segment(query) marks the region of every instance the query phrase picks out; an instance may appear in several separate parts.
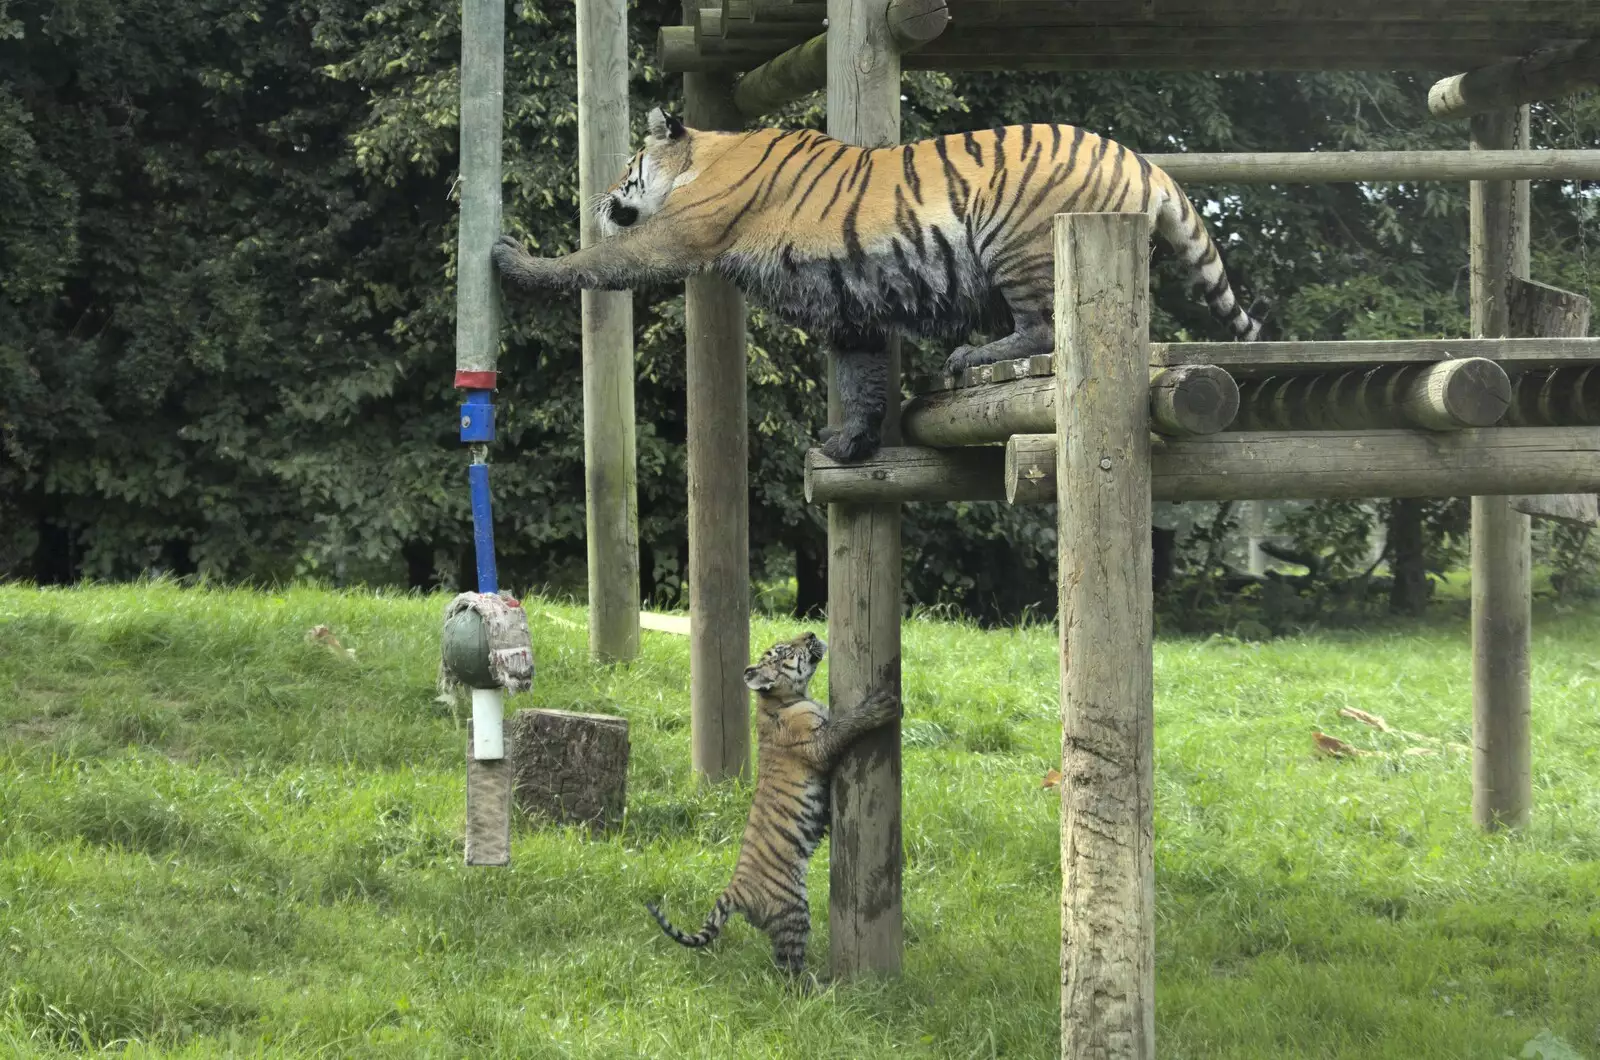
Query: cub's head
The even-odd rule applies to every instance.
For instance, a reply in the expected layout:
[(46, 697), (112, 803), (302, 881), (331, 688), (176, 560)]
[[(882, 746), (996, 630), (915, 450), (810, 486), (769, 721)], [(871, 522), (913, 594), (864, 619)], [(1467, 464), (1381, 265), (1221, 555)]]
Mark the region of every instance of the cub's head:
[(789, 641), (781, 642), (768, 649), (755, 664), (744, 671), (744, 679), (747, 686), (761, 695), (781, 699), (804, 698), (809, 682), (827, 651), (827, 644), (813, 633), (807, 632)]
[(630, 161), (624, 174), (592, 204), (604, 233), (608, 235), (643, 222), (660, 210), (673, 189), (694, 176), (691, 170), (693, 132), (677, 119), (656, 108), (648, 114), (646, 144)]

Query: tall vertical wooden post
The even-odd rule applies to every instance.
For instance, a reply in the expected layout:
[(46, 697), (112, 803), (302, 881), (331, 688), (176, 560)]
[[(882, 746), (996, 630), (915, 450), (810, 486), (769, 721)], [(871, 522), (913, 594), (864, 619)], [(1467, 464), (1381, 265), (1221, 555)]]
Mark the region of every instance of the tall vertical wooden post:
[[(836, 979), (867, 973), (898, 974), (903, 953), (900, 729), (898, 725), (880, 728), (858, 742), (835, 769), (832, 785), (832, 833), (830, 859), (830, 965)], [(879, 682), (888, 681), (899, 691), (902, 596), (901, 515), (898, 505), (829, 505), (829, 702), (844, 707), (856, 704)], [(865, 0), (829, 0), (827, 111), (829, 135), (850, 143), (881, 147), (898, 142), (900, 126), (900, 58), (886, 21), (886, 5)], [(900, 368), (897, 346), (891, 341), (886, 417), (881, 434), (885, 445), (897, 444)], [(830, 421), (838, 423), (838, 400), (830, 394)]]
[[(471, 461), (468, 468), (478, 592), (495, 593), (499, 588), (494, 550), (488, 455), (488, 444), (495, 440), (493, 394), (496, 387), (500, 324), (499, 288), (489, 256), (501, 226), (504, 38), (504, 3), (500, 0), (463, 0), (461, 16), (460, 113), (460, 209), (458, 227), (456, 350), (455, 386), (465, 392), (458, 420), (461, 440), (470, 446)], [(469, 865), (509, 865), (512, 774), (503, 746), (503, 690), (473, 689), (473, 719), (467, 752), (465, 861)]]
[[(631, 660), (639, 651), (639, 590), (632, 297), (630, 292), (582, 292), (582, 342), (590, 656), (600, 662)], [(580, 201), (586, 203), (611, 185), (631, 157), (628, 117), (628, 56), (625, 0), (577, 0), (577, 41)], [(586, 248), (601, 237), (597, 216), (584, 209), (580, 223), (581, 242)]]
[(1057, 483), (1062, 727), (1062, 1056), (1152, 1060), (1154, 1051), (1153, 691), (1151, 551), (1151, 458), (1148, 386), (1148, 217), (1136, 214), (1070, 214), (1055, 217)]
[[(1519, 827), (1527, 823), (1531, 807), (1530, 676), (1531, 632), (1531, 538), (1529, 517), (1512, 508), (1513, 497), (1473, 497), (1472, 502), (1471, 545), (1473, 688), (1473, 817), (1483, 828)], [(1529, 273), (1529, 198), (1527, 181), (1473, 181), (1470, 188), (1472, 326), (1475, 337), (1504, 337), (1508, 332), (1511, 278)], [(1473, 149), (1526, 149), (1529, 142), (1529, 112), (1524, 108), (1489, 112), (1471, 118)]]
[[(748, 429), (746, 395), (746, 316), (743, 295), (724, 278), (708, 274), (688, 279), (685, 291), (690, 638), (690, 673), (692, 766), (697, 775), (713, 781), (750, 774), (749, 695), (741, 674), (749, 662)], [(685, 123), (695, 129), (732, 130), (743, 126), (733, 102), (731, 82), (726, 76), (693, 72), (685, 75)], [(697, 3), (684, 8), (686, 25), (697, 12)]]

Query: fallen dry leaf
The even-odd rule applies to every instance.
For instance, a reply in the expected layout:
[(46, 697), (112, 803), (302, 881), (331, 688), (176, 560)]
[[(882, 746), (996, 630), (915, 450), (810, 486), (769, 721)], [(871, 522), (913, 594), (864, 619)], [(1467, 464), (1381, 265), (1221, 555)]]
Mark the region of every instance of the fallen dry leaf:
[(1339, 710), (1340, 716), (1352, 719), (1386, 733), (1391, 731), (1390, 727), (1384, 718), (1364, 711), (1357, 708), (1346, 707)]
[(1438, 753), (1434, 748), (1426, 747), (1414, 747), (1406, 749), (1401, 753), (1405, 756), (1431, 756)]
[(1319, 730), (1314, 730), (1313, 735), (1315, 749), (1326, 756), (1341, 758), (1370, 755), (1372, 752), (1357, 748), (1335, 737), (1327, 735)]
[(1471, 753), (1472, 748), (1468, 745), (1455, 742), (1451, 742), (1446, 745), (1448, 749), (1466, 754)]
[(1062, 778), (1061, 772), (1056, 769), (1050, 769), (1045, 773), (1040, 786), (1045, 789), (1059, 786)]
[(352, 660), (356, 657), (354, 650), (343, 647), (329, 626), (322, 623), (308, 630), (305, 640), (309, 643), (320, 643), (335, 653), (341, 653)]

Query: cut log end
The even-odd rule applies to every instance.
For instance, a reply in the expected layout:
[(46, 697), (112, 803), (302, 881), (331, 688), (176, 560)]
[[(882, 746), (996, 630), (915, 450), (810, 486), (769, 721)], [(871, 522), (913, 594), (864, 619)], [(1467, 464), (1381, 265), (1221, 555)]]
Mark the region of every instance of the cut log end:
[(1176, 437), (1190, 437), (1217, 433), (1227, 427), (1235, 418), (1239, 410), (1240, 398), (1239, 386), (1226, 370), (1212, 365), (1185, 365), (1158, 371), (1151, 376), (1150, 403), (1152, 426), (1159, 433)]

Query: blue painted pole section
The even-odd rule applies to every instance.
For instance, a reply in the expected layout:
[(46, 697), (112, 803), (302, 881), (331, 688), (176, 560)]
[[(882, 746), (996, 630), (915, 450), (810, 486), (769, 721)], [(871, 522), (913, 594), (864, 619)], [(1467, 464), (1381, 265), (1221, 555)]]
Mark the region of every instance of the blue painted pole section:
[(497, 571), (495, 559), (488, 464), (475, 462), (468, 466), (474, 531), (478, 586), (479, 593), (498, 593)]
[[(473, 523), (478, 586), (479, 593), (498, 593), (498, 580), (494, 549), (491, 499), (488, 466), (481, 457), (476, 457), (469, 467), (469, 482)], [(468, 390), (460, 411), (460, 437), (463, 442), (485, 446), (495, 438), (494, 412), (491, 390)]]

